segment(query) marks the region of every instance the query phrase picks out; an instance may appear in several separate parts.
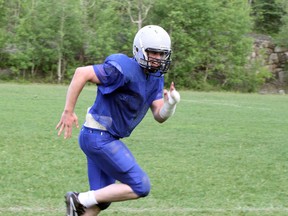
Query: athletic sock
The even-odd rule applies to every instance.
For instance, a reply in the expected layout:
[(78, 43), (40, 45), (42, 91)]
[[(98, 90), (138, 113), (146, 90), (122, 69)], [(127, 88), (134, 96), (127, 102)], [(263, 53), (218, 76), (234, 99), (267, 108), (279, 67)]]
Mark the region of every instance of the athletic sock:
[(94, 191), (89, 191), (87, 192), (79, 193), (78, 198), (80, 203), (86, 207), (88, 208), (97, 204), (99, 203), (96, 200), (94, 193)]

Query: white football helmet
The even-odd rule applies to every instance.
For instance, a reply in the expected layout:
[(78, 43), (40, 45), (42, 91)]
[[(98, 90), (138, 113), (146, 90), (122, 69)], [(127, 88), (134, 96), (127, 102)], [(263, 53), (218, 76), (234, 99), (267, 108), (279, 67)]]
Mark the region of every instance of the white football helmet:
[[(166, 73), (169, 68), (171, 61), (170, 56), (171, 58), (171, 42), (170, 37), (166, 31), (162, 27), (154, 25), (149, 25), (140, 29), (135, 36), (133, 46), (133, 54), (136, 60), (140, 66), (147, 69), (150, 73), (154, 73), (158, 71), (162, 73)], [(146, 51), (156, 52), (161, 54), (161, 59), (149, 58)], [(159, 66), (155, 67), (151, 62), (157, 62)]]

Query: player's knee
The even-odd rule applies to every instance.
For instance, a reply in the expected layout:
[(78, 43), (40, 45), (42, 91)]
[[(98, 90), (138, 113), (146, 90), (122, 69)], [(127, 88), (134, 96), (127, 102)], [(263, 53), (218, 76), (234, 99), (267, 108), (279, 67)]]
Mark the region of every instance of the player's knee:
[(146, 175), (142, 178), (141, 182), (140, 182), (136, 185), (132, 187), (133, 191), (140, 197), (144, 197), (148, 195), (150, 191), (151, 187), (150, 181), (148, 176)]

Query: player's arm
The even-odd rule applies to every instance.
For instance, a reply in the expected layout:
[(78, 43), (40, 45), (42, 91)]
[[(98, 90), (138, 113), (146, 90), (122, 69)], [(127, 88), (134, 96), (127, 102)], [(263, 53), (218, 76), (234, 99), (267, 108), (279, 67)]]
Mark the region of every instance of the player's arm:
[(164, 91), (164, 98), (157, 100), (154, 101), (151, 106), (151, 109), (155, 120), (161, 123), (165, 121), (171, 116), (173, 115), (176, 109), (176, 104), (180, 102), (180, 95), (178, 91), (176, 91), (173, 81), (170, 86), (170, 87), (169, 91), (165, 90)]
[(71, 137), (73, 123), (74, 125), (75, 123), (76, 127), (79, 127), (78, 123), (78, 119), (75, 113), (74, 114), (74, 109), (78, 98), (83, 88), (87, 82), (91, 82), (93, 83), (100, 84), (100, 82), (94, 71), (93, 66), (87, 66), (83, 67), (80, 67), (76, 69), (73, 77), (68, 89), (66, 97), (66, 101), (63, 113), (59, 122), (56, 127), (56, 129), (59, 129), (58, 134), (59, 137), (63, 131), (65, 131), (64, 136), (65, 139)]

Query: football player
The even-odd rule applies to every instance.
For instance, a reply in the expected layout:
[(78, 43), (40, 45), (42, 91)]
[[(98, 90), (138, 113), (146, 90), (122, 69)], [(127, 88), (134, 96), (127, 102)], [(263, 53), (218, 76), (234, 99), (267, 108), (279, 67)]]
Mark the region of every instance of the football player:
[(169, 90), (164, 90), (164, 75), (169, 68), (171, 61), (171, 43), (170, 36), (162, 27), (154, 25), (148, 25), (139, 30), (135, 36), (133, 46), (133, 58), (129, 57), (123, 54), (113, 54), (107, 57), (103, 63), (77, 68), (67, 91), (66, 102), (61, 118), (56, 127), (59, 136), (64, 132), (64, 138), (71, 137), (73, 124), (78, 127), (78, 119), (74, 111), (75, 106), (79, 95), (87, 82), (95, 83), (97, 87), (97, 96), (92, 106), (88, 108), (85, 122), (81, 129), (79, 137), (79, 145), (87, 157), (88, 177), (91, 191), (83, 192), (68, 192), (65, 196), (68, 216), (84, 215), (88, 216), (97, 215), (102, 210), (106, 209), (112, 202), (129, 200), (147, 196), (150, 191), (150, 180), (146, 173), (139, 165), (131, 152), (123, 142), (122, 138), (128, 137), (134, 129), (141, 121), (150, 107), (156, 121), (162, 123), (175, 113), (176, 105), (180, 100), (180, 96), (172, 81)]

